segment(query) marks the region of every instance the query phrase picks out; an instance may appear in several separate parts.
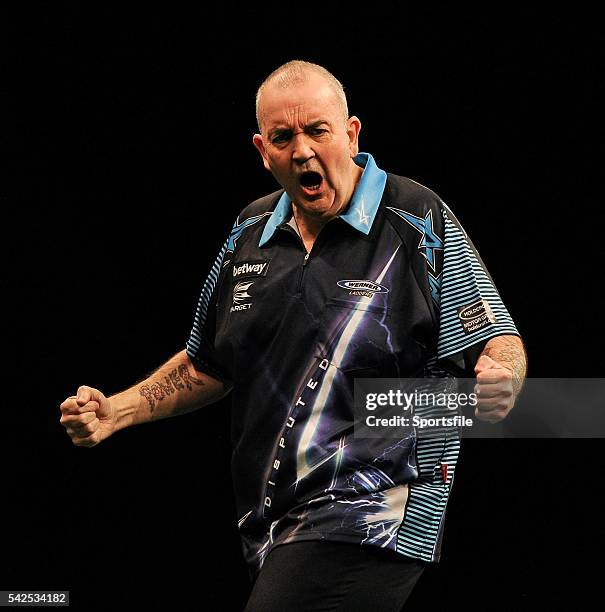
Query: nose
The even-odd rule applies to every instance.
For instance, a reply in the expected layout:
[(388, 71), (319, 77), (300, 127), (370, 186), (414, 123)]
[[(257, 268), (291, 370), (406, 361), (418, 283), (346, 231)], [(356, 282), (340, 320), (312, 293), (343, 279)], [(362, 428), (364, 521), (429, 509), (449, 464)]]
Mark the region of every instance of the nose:
[(292, 143), (292, 158), (295, 163), (302, 165), (315, 156), (315, 152), (312, 146), (312, 142), (308, 135), (303, 132), (299, 132), (293, 136)]

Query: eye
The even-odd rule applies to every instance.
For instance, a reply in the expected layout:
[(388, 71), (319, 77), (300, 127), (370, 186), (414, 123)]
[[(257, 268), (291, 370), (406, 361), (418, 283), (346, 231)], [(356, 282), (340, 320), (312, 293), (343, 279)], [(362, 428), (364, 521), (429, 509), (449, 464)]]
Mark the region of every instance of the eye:
[(272, 136), (271, 141), (274, 144), (282, 144), (288, 141), (290, 137), (290, 132), (286, 131), (283, 132), (278, 132)]
[(310, 135), (315, 136), (319, 136), (327, 132), (327, 130), (323, 128), (319, 128), (315, 127), (316, 128), (310, 128), (309, 131)]

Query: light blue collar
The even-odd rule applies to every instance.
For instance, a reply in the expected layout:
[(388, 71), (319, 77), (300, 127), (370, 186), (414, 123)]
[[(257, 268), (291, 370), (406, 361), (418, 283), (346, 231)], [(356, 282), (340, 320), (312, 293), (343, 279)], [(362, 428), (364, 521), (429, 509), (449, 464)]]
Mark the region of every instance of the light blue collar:
[[(367, 235), (370, 231), (383, 194), (387, 178), (387, 174), (377, 166), (371, 154), (361, 152), (353, 159), (358, 166), (365, 168), (357, 185), (350, 203), (345, 213), (339, 216), (354, 228)], [(290, 218), (292, 214), (292, 205), (290, 199), (285, 190), (266, 224), (259, 242), (259, 247), (264, 246), (271, 238), (279, 226)]]

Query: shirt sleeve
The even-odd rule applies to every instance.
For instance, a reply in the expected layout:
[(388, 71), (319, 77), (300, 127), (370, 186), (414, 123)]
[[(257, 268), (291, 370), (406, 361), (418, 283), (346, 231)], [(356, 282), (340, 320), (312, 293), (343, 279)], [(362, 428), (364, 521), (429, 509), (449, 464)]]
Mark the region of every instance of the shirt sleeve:
[(220, 362), (214, 344), (216, 328), (216, 309), (217, 297), (220, 286), (221, 273), (228, 247), (229, 240), (228, 238), (219, 252), (213, 265), (204, 282), (198, 302), (191, 331), (186, 344), (186, 351), (196, 369), (224, 382), (230, 382), (227, 370)]
[(451, 210), (444, 203), (442, 207), (444, 235), (443, 265), (439, 293), (439, 331), (437, 351), (439, 365), (457, 376), (464, 377), (474, 377), (474, 366), (489, 339), (501, 335), (520, 335), (510, 315), (501, 298), (491, 277), (472, 242)]

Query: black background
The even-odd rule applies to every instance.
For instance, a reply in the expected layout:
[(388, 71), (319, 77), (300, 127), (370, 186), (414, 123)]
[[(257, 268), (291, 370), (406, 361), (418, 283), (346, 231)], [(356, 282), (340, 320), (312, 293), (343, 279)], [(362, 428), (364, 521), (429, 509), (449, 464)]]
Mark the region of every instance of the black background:
[[(84, 383), (111, 395), (141, 379), (185, 345), (202, 282), (236, 215), (246, 203), (277, 188), (252, 145), (255, 89), (269, 72), (291, 58), (307, 59), (325, 65), (345, 84), (351, 112), (362, 119), (361, 150), (371, 152), (380, 167), (430, 186), (452, 207), (478, 248), (524, 338), (532, 377), (602, 377), (601, 240), (602, 45), (594, 16), (493, 7), (490, 13), (417, 14), (392, 2), (356, 9), (346, 5), (201, 10), (93, 8), (42, 5), (8, 23), (16, 40), (4, 57), (15, 85), (3, 90), (12, 104), (3, 138), (9, 157), (2, 188), (4, 377), (0, 589), (69, 589), (74, 609), (109, 609), (117, 600), (176, 609), (241, 609), (247, 595), (247, 574), (240, 554), (229, 476), (228, 401), (191, 414), (123, 431), (94, 449), (74, 448), (59, 423), (59, 403)], [(470, 610), (554, 608), (564, 600), (587, 602), (596, 580), (591, 572), (603, 546), (603, 440), (466, 440), (447, 514), (443, 562), (427, 571), (410, 599), (409, 610), (435, 610), (454, 605)]]

